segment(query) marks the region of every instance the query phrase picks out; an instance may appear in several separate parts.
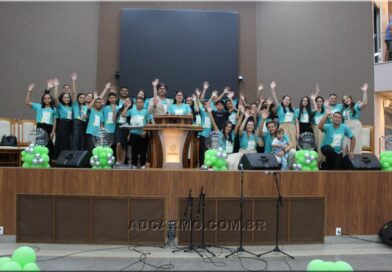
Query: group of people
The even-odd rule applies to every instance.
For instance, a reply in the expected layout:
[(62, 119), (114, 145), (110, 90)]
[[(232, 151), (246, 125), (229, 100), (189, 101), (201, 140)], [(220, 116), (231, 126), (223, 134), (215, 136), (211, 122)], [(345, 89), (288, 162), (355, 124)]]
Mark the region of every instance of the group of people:
[[(362, 127), (360, 120), (361, 112), (367, 103), (367, 84), (362, 84), (362, 99), (356, 102), (349, 94), (342, 96), (342, 103), (337, 103), (337, 94), (329, 94), (328, 99), (324, 99), (317, 85), (314, 93), (302, 98), (297, 109), (292, 105), (291, 96), (285, 95), (279, 101), (276, 89), (276, 82), (271, 82), (271, 97), (263, 97), (264, 86), (260, 83), (258, 90), (259, 98), (255, 101), (249, 102), (242, 93), (235, 98), (235, 93), (227, 86), (220, 94), (215, 90), (208, 96), (210, 84), (206, 81), (201, 89), (196, 89), (190, 96), (184, 97), (183, 91), (177, 90), (172, 100), (167, 97), (168, 86), (157, 79), (152, 80), (153, 98), (147, 98), (143, 90), (139, 90), (135, 97), (131, 98), (126, 87), (118, 88), (107, 83), (102, 93), (77, 93), (76, 88), (77, 74), (71, 75), (72, 85), (63, 85), (61, 94), (58, 93), (59, 81), (55, 79), (47, 81), (47, 87), (40, 103), (31, 103), (30, 95), (34, 88), (34, 84), (29, 85), (26, 99), (26, 103), (36, 111), (37, 128), (42, 128), (51, 136), (48, 145), (51, 158), (56, 159), (62, 150), (92, 150), (94, 146), (93, 137), (98, 135), (101, 128), (105, 128), (107, 132), (113, 136), (116, 153), (117, 163), (122, 164), (126, 162), (127, 146), (131, 145), (131, 155), (128, 161), (135, 169), (139, 163), (142, 169), (145, 167), (149, 136), (142, 128), (148, 123), (154, 123), (154, 115), (188, 115), (193, 117), (193, 123), (204, 129), (198, 134), (199, 142), (199, 164), (203, 165), (204, 155), (211, 132), (219, 135), (219, 147), (223, 148), (228, 155), (229, 169), (236, 170), (243, 153), (273, 153), (280, 164), (282, 170), (291, 169), (297, 147), (297, 141), (301, 133), (308, 132), (313, 133), (320, 161), (325, 161), (324, 169), (341, 169), (343, 165), (343, 156), (348, 155), (360, 154), (363, 149), (359, 140)], [(130, 123), (132, 129), (126, 129), (121, 126), (126, 123)], [(55, 136), (55, 145), (51, 142)]]

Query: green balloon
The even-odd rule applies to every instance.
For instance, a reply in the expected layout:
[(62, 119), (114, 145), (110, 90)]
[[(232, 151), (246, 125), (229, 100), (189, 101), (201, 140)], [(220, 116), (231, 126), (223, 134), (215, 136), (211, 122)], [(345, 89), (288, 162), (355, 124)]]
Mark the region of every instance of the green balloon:
[(224, 159), (217, 159), (214, 165), (215, 166), (219, 168), (220, 168), (224, 166)]
[(26, 162), (30, 164), (32, 164), (33, 158), (34, 160), (34, 155), (29, 153), (30, 154), (26, 154), (24, 158), (24, 162)]
[(318, 156), (318, 153), (316, 151), (312, 150), (313, 151), (310, 151), (311, 156), (314, 156), (317, 160)]
[(105, 150), (106, 154), (108, 154), (113, 155), (113, 151), (112, 148), (108, 147), (106, 147)]
[(313, 160), (310, 164), (311, 169), (312, 168), (317, 167), (317, 160)]
[(12, 261), (11, 258), (7, 257), (3, 257), (1, 258), (0, 259), (0, 265), (3, 263)]
[(211, 153), (212, 156), (216, 156), (217, 154), (217, 150), (213, 149), (212, 148)]
[(106, 158), (100, 158), (99, 161), (101, 166), (106, 166), (108, 162)]
[(48, 155), (44, 154), (42, 155), (41, 156), (42, 160), (43, 158), (44, 164), (47, 164), (49, 162), (49, 158), (50, 159)]
[(92, 150), (92, 154), (95, 155), (99, 155), (100, 152), (98, 152), (98, 147), (96, 147)]
[(49, 149), (47, 147), (43, 147), (43, 154), (49, 154)]
[(0, 271), (20, 271), (22, 270), (22, 266), (18, 263), (14, 261), (10, 261), (8, 262), (7, 262), (0, 264)]
[(223, 171), (227, 171), (228, 170), (227, 166), (223, 166), (218, 170)]
[(22, 165), (23, 168), (31, 168), (32, 166), (32, 165), (26, 162), (25, 161)]
[(30, 263), (26, 264), (23, 268), (23, 271), (40, 271), (40, 269), (37, 265), (36, 263)]
[(212, 156), (208, 154), (206, 154), (204, 160), (204, 162), (210, 160), (211, 160)]
[(205, 156), (208, 156), (212, 155), (212, 151), (214, 150), (208, 150), (205, 152)]
[(315, 259), (308, 263), (306, 271), (321, 271), (321, 269), (324, 265), (324, 261), (323, 261), (319, 259)]
[(46, 164), (45, 165), (44, 163), (43, 168), (50, 168), (50, 164), (48, 163)]
[(312, 166), (311, 171), (319, 171), (318, 167), (316, 166), (314, 167), (313, 168)]
[(17, 262), (20, 266), (24, 267), (23, 266), (29, 263), (35, 263), (36, 259), (36, 254), (34, 250), (30, 247), (26, 246), (21, 246), (23, 247), (20, 247), (14, 251), (12, 257), (12, 261)]
[(303, 166), (302, 169), (302, 171), (311, 171), (311, 168), (308, 166)]
[(211, 160), (207, 160), (207, 162), (206, 160), (204, 164), (209, 167), (213, 165), (212, 164)]
[(106, 152), (102, 151), (103, 152), (99, 153), (99, 157), (100, 159), (105, 158), (106, 160), (107, 157)]
[(353, 271), (353, 269), (351, 265), (346, 262), (342, 261), (339, 261), (335, 262), (335, 268), (334, 266), (335, 271)]
[(298, 165), (298, 163), (302, 165), (305, 165), (305, 160), (304, 156), (300, 156), (300, 158), (299, 156), (297, 160), (296, 158), (296, 162)]
[(106, 165), (102, 168), (105, 169), (111, 169), (111, 166), (107, 165)]
[(216, 155), (212, 156), (210, 160), (213, 165), (215, 165), (216, 161), (217, 161), (217, 157), (215, 156)]
[(390, 166), (389, 162), (384, 161), (382, 164), (382, 168), (384, 169), (388, 169)]
[(23, 150), (21, 153), (22, 157), (24, 157), (27, 153), (27, 152)]
[(221, 169), (219, 167), (213, 166), (213, 170), (215, 171), (219, 171)]

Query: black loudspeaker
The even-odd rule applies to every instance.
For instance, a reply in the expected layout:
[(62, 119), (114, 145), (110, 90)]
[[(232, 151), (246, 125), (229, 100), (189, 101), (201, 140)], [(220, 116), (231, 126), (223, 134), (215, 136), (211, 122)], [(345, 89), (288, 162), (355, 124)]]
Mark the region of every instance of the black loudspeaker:
[(382, 228), (379, 233), (379, 238), (380, 236), (381, 241), (391, 246), (392, 246), (392, 221), (386, 223)]
[(381, 166), (379, 161), (375, 155), (371, 154), (357, 154), (353, 156), (355, 157), (353, 158), (349, 158), (351, 157), (347, 156), (344, 158), (345, 162), (345, 168), (348, 170), (380, 170)]
[(56, 161), (56, 167), (62, 167), (83, 168), (88, 168), (89, 166), (89, 161), (90, 159), (87, 151), (62, 151)]
[(274, 155), (270, 153), (250, 153), (248, 154), (244, 154), (240, 160), (240, 164), (243, 164), (243, 169), (246, 170), (268, 170), (266, 169), (275, 170), (279, 170), (280, 166)]

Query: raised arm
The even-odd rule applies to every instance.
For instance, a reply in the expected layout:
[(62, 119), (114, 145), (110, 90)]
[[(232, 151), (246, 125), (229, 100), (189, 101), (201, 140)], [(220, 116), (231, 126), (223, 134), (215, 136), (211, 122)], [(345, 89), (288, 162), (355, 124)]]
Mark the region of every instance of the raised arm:
[(277, 107), (278, 107), (280, 103), (279, 102), (278, 97), (277, 99), (276, 88), (277, 85), (275, 81), (272, 81), (270, 87), (271, 87), (272, 97), (274, 102)]
[(239, 136), (242, 136), (243, 133), (245, 128), (245, 124), (246, 124), (248, 119), (249, 119), (250, 116), (246, 111), (244, 115), (245, 116), (242, 121), (238, 132)]
[(212, 113), (212, 108), (208, 105), (206, 109), (206, 111), (207, 111), (213, 127), (214, 131), (218, 132), (219, 130), (219, 128), (217, 126)]
[(131, 104), (130, 100), (129, 102), (127, 101), (124, 107), (122, 112), (121, 113), (121, 117), (126, 117), (127, 113), (128, 110), (131, 105)]
[(32, 106), (31, 97), (31, 93), (35, 87), (35, 83), (31, 83), (28, 87), (27, 94), (25, 100), (25, 104), (29, 106)]
[(233, 97), (235, 93), (232, 91), (230, 91), (227, 95), (227, 99), (231, 101), (231, 102), (233, 106), (231, 111), (230, 109), (230, 112), (234, 110), (236, 110), (236, 106), (233, 101)]
[(192, 99), (194, 107), (195, 112), (198, 113), (200, 112), (199, 104), (198, 101), (197, 96), (194, 92), (194, 94), (192, 94)]
[(269, 115), (269, 109), (267, 108), (268, 109), (263, 109), (261, 113), (262, 121), (262, 122), (258, 129), (257, 134), (258, 136), (263, 137), (263, 130), (265, 122)]
[(159, 79), (155, 78), (157, 79), (155, 79), (152, 81), (153, 91), (153, 97), (157, 97), (158, 95), (157, 85), (159, 84)]
[(221, 95), (216, 99), (219, 100), (220, 100), (226, 95), (230, 92), (230, 87), (226, 86), (224, 90)]
[(367, 95), (368, 85), (369, 84), (365, 83), (361, 86), (361, 89), (363, 93), (362, 101), (358, 103), (360, 108), (361, 109), (367, 105), (368, 101)]
[(106, 84), (104, 90), (102, 92), (99, 96), (99, 98), (104, 99), (104, 98), (109, 90), (110, 90), (111, 86), (111, 83), (110, 82)]
[(93, 108), (95, 102), (98, 98), (98, 95), (96, 91), (95, 91), (93, 95), (94, 95), (93, 98), (93, 99), (88, 106), (88, 110), (89, 109)]
[(74, 102), (76, 99), (77, 94), (76, 83), (77, 77), (77, 73), (74, 72), (74, 74), (73, 72), (71, 76), (72, 80), (72, 86), (71, 95)]
[(203, 84), (203, 90), (200, 96), (200, 99), (204, 99), (205, 98), (205, 94), (207, 90), (209, 87), (209, 82), (207, 81), (206, 80)]
[(209, 99), (208, 103), (210, 104), (212, 100), (214, 97), (218, 97), (218, 91), (216, 90), (215, 89), (212, 93), (210, 98)]
[[(242, 124), (242, 120), (243, 122), (244, 115), (243, 110), (242, 112), (239, 108), (239, 117), (236, 124), (234, 131), (235, 135), (237, 135), (239, 133), (240, 127)], [(242, 134), (243, 133), (239, 134), (242, 135)]]
[(54, 91), (54, 95), (53, 99), (56, 106), (58, 106), (59, 102), (58, 97), (58, 88), (60, 84), (58, 79), (56, 77), (54, 80), (53, 78)]
[(326, 113), (320, 121), (319, 125), (318, 123), (318, 127), (322, 132), (324, 127), (324, 126), (327, 119), (330, 117), (331, 113), (330, 106), (329, 106), (325, 109)]
[(316, 91), (315, 93), (311, 93), (310, 97), (313, 109), (316, 110), (317, 110), (317, 104), (315, 100), (316, 100), (316, 97), (318, 97), (320, 92), (320, 90), (318, 84), (316, 84)]

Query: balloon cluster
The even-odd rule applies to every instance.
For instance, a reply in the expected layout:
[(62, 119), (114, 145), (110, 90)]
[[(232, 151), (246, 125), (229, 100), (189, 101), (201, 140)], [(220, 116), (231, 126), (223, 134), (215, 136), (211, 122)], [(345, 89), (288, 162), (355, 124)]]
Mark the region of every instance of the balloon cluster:
[(26, 246), (21, 246), (23, 247), (20, 247), (14, 251), (11, 258), (7, 257), (4, 257), (0, 258), (0, 271), (40, 271), (40, 269), (35, 262), (36, 262), (36, 255), (35, 251), (31, 248)]
[(307, 271), (353, 271), (353, 269), (349, 263), (342, 261), (333, 262), (320, 260), (318, 259), (317, 259), (310, 261), (307, 267)]
[(392, 151), (384, 151), (380, 153), (380, 157), (381, 169), (385, 171), (392, 171)]
[(295, 162), (293, 165), (293, 170), (312, 171), (318, 171), (317, 160), (318, 156), (317, 152), (316, 152), (312, 150), (300, 150), (295, 153)]
[(115, 163), (115, 158), (113, 155), (113, 151), (110, 147), (106, 147), (98, 146), (93, 149), (93, 152), (92, 150), (93, 155), (90, 159), (90, 165), (91, 165), (93, 169), (111, 169), (113, 164)]
[(22, 167), (27, 168), (50, 168), (49, 161), (50, 159), (48, 154), (49, 152), (48, 148), (44, 146), (38, 145), (30, 144), (25, 150), (21, 152), (23, 164)]
[(227, 166), (227, 162), (226, 157), (227, 159), (227, 153), (223, 150), (224, 149), (220, 147), (217, 149), (211, 149), (206, 151), (205, 154), (204, 160), (204, 164), (201, 168), (206, 170), (210, 169), (220, 171), (228, 170)]

